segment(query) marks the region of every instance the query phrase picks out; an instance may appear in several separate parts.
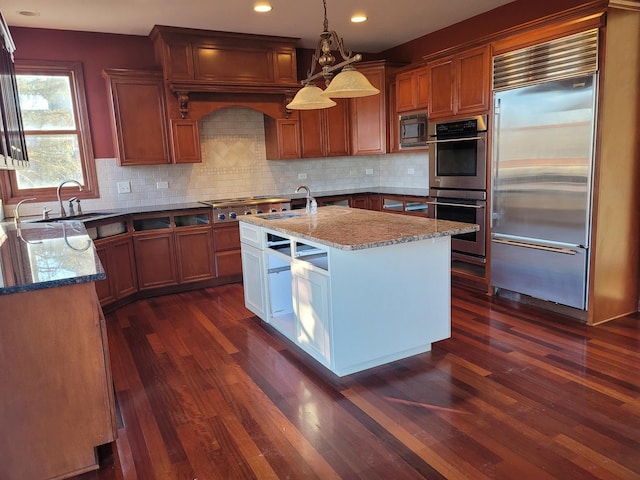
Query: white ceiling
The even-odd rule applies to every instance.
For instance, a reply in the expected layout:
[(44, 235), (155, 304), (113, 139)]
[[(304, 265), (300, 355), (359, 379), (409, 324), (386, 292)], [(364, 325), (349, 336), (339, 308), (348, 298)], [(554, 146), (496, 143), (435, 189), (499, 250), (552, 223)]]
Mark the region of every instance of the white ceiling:
[[(268, 14), (255, 14), (253, 7), (257, 0), (2, 0), (1, 10), (9, 26), (16, 26), (142, 35), (147, 36), (155, 24), (159, 25), (293, 37), (301, 39), (299, 46), (314, 49), (323, 28), (323, 0), (269, 0), (274, 9)], [(327, 15), (330, 28), (344, 38), (345, 47), (355, 52), (376, 53), (508, 3), (513, 0), (327, 0)], [(352, 24), (349, 20), (354, 13), (365, 13), (370, 20), (362, 24)], [(38, 12), (38, 16), (24, 16), (17, 13), (24, 10)]]

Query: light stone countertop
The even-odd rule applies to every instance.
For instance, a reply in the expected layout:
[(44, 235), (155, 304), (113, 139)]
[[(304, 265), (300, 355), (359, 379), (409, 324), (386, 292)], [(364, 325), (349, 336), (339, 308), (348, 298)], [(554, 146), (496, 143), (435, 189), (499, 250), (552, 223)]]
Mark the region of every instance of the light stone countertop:
[(415, 241), (478, 231), (480, 226), (474, 224), (434, 219), (345, 207), (328, 206), (318, 208), (318, 214), (307, 214), (301, 210), (239, 217), (240, 221), (248, 223), (343, 250), (358, 250)]

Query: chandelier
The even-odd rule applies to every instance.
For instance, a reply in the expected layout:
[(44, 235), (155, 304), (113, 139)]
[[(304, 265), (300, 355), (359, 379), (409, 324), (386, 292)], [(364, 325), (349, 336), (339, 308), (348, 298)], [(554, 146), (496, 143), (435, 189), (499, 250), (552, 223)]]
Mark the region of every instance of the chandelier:
[[(354, 68), (353, 64), (362, 60), (362, 55), (345, 51), (342, 38), (334, 31), (328, 28), (326, 0), (323, 0), (324, 12), (324, 27), (312, 58), (311, 65), (306, 78), (301, 82), (303, 86), (287, 106), (290, 110), (304, 110), (321, 109), (337, 105), (331, 98), (354, 98), (375, 95), (380, 91), (372, 85), (365, 76)], [(323, 77), (327, 87), (324, 91), (313, 83)], [(336, 60), (332, 53), (332, 49), (337, 50), (342, 58), (342, 62), (335, 64)], [(315, 71), (319, 65), (320, 71)], [(334, 72), (339, 71), (334, 78)]]

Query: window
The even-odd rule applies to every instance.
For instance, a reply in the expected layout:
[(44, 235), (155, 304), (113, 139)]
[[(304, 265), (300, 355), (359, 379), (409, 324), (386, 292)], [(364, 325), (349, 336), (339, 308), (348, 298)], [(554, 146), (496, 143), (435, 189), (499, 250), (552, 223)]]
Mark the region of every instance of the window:
[(35, 197), (43, 202), (56, 199), (56, 188), (63, 180), (74, 179), (83, 185), (83, 192), (73, 192), (78, 197), (98, 197), (97, 182), (85, 99), (84, 84), (81, 64), (77, 62), (16, 61), (16, 77), (30, 167), (3, 173), (3, 184), (6, 200), (12, 203), (26, 197)]

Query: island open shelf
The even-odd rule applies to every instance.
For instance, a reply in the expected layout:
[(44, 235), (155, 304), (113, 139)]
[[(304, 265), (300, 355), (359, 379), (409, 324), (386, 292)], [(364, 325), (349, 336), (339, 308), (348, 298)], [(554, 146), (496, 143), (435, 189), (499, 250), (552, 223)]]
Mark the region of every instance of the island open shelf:
[[(308, 214), (278, 219), (268, 219), (268, 215), (256, 216), (240, 222), (245, 301), (247, 308), (336, 375), (343, 376), (430, 350), (432, 343), (450, 337), (450, 235), (475, 229), (474, 225), (449, 222), (446, 230), (427, 219), (404, 218), (392, 214), (324, 206), (314, 215)], [(371, 229), (383, 232), (379, 243), (371, 242)], [(357, 231), (366, 229), (363, 233), (364, 243), (355, 242)], [(404, 234), (393, 233), (394, 239), (386, 238), (393, 229), (401, 229)], [(347, 239), (347, 243), (334, 243), (339, 238)], [(343, 234), (334, 230), (349, 226)]]

